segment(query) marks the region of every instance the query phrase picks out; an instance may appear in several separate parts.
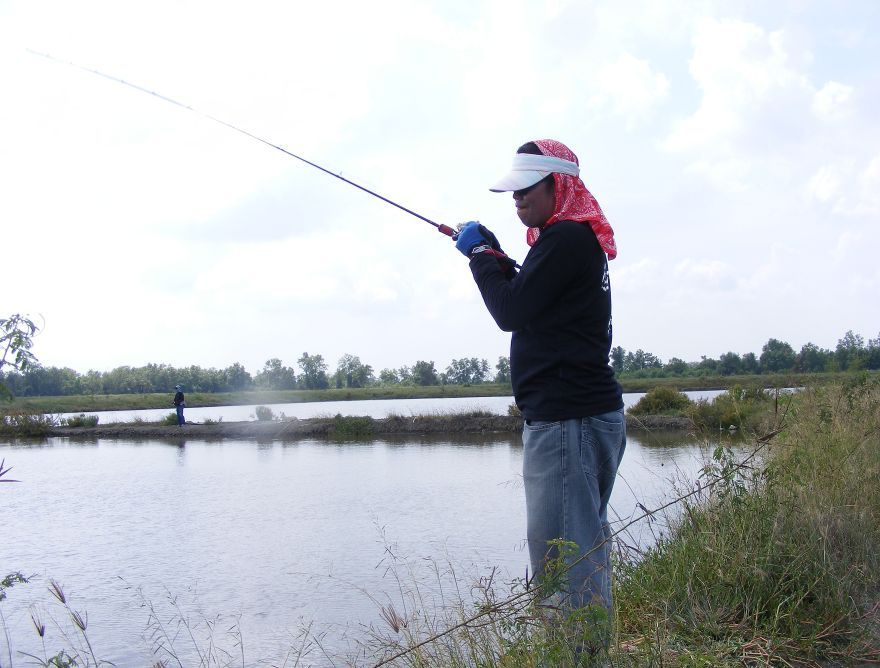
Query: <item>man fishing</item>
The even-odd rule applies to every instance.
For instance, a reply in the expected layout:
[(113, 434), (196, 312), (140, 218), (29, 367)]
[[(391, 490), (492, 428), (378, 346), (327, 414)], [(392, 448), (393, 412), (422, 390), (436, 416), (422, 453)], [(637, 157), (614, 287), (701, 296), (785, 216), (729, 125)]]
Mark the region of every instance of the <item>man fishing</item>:
[(579, 177), (579, 163), (574, 153), (558, 140), (538, 140), (519, 147), (511, 171), (489, 190), (512, 193), (518, 216), (527, 229), (529, 252), (518, 273), (503, 253), (493, 233), (474, 221), (466, 224), (457, 235), (456, 248), (470, 259), (470, 269), (489, 312), (502, 330), (512, 332), (510, 353), (511, 375), (515, 401), (525, 419), (523, 430), (523, 473), (527, 513), (527, 538), (533, 576), (543, 576), (546, 562), (558, 554), (549, 541), (560, 539), (577, 544), (576, 554), (567, 559), (566, 585), (556, 598), (565, 610), (596, 604), (611, 612), (610, 530), (607, 521), (607, 506), (626, 440), (621, 389), (608, 362), (612, 336), (611, 297), (607, 261), (617, 255), (612, 229), (598, 204)]

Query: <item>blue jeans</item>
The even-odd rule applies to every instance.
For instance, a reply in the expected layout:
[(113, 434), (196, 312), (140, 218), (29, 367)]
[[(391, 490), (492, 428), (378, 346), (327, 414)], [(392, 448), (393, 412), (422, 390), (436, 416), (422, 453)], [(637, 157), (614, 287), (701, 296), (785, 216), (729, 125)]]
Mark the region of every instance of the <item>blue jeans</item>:
[(184, 404), (176, 405), (176, 409), (178, 425), (179, 427), (185, 423), (184, 416)]
[(557, 538), (577, 544), (576, 553), (567, 559), (566, 583), (562, 593), (563, 604), (569, 608), (579, 608), (596, 603), (610, 612), (612, 603), (610, 531), (607, 520), (607, 506), (626, 442), (624, 414), (622, 410), (578, 419), (551, 422), (526, 420), (523, 430), (523, 472), (527, 514), (527, 536), (532, 572), (539, 577), (544, 573), (545, 560), (556, 557), (556, 550), (547, 543)]

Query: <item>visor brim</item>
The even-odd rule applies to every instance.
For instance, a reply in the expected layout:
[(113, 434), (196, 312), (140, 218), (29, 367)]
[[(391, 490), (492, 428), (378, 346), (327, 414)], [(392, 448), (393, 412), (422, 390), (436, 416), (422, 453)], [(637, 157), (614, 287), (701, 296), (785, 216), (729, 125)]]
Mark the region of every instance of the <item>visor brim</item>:
[(552, 173), (548, 171), (513, 170), (488, 189), (492, 192), (510, 192), (524, 189), (537, 183)]

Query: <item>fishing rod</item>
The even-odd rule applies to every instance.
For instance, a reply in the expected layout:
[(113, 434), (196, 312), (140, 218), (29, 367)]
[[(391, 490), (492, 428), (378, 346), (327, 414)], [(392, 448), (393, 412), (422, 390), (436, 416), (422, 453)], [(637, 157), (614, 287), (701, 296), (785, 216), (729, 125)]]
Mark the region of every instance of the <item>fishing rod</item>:
[[(246, 130), (171, 98), (133, 83), (91, 68), (44, 53), (27, 48), (28, 53), (79, 69), (106, 79), (129, 87), (189, 111), (248, 137), (283, 153), (363, 191), (433, 226), (441, 233), (455, 240), (458, 235), (458, 231), (444, 224), (437, 223), (418, 213), (372, 190), (326, 168)], [(504, 259), (512, 263), (517, 268), (522, 268), (502, 252), (490, 248), (487, 252), (499, 259)]]

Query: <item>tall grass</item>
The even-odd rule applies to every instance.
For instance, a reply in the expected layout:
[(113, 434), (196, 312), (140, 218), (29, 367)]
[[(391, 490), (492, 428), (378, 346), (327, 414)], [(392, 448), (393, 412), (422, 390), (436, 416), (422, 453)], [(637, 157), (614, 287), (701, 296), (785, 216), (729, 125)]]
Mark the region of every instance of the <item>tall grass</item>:
[(721, 484), (683, 502), (684, 510), (673, 534), (639, 561), (619, 565), (617, 591), (619, 646), (630, 648), (632, 665), (824, 665), (830, 661), (852, 662), (880, 659), (876, 614), (880, 592), (880, 381), (864, 377), (843, 385), (809, 388), (793, 399), (791, 410), (765, 461), (753, 467), (736, 467), (727, 452), (719, 451), (712, 473), (721, 474)]

